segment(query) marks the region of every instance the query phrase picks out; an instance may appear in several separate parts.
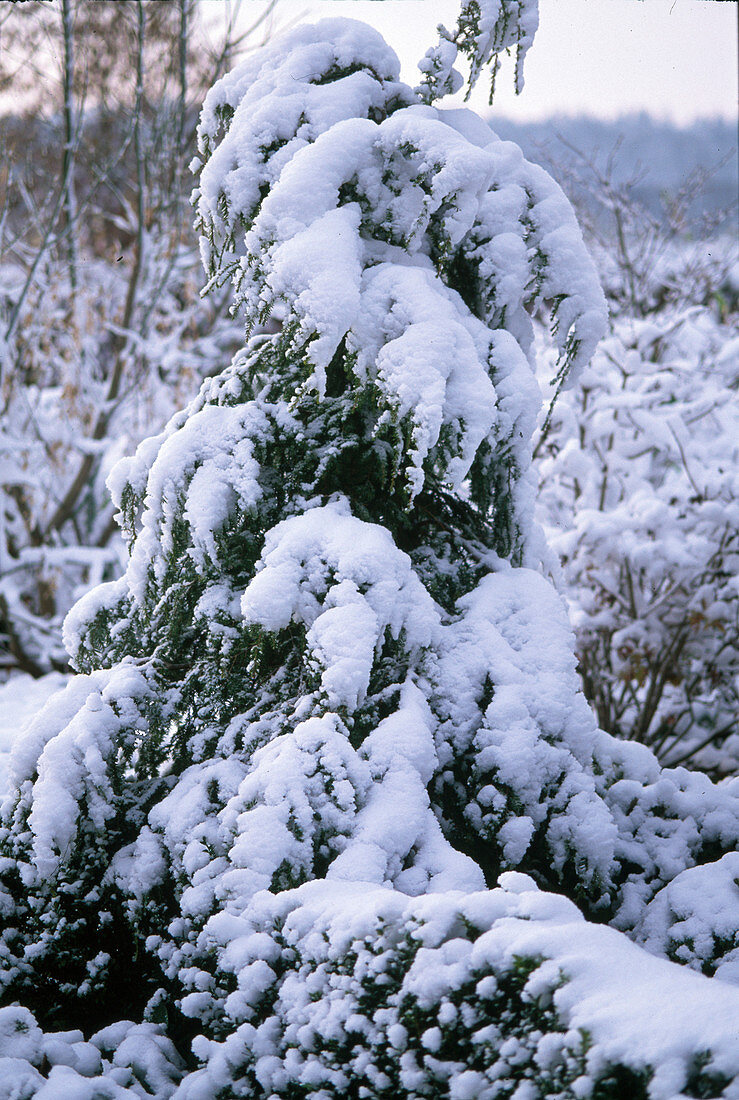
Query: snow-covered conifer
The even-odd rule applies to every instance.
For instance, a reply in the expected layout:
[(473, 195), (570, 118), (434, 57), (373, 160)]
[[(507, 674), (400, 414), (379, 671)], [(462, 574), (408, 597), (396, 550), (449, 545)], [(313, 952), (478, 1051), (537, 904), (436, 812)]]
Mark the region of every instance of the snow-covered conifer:
[[(564, 605), (538, 570), (542, 546), (532, 520), (531, 440), (538, 409), (529, 312), (541, 301), (552, 304), (560, 378), (585, 366), (606, 324), (603, 299), (570, 208), (554, 181), (468, 112), (434, 105), (454, 76), (415, 91), (400, 81), (397, 58), (373, 30), (343, 18), (297, 28), (245, 61), (212, 89), (201, 115), (198, 214), (210, 284), (231, 282), (248, 330), (271, 317), (273, 334), (256, 336), (169, 426), (116, 468), (109, 481), (131, 549), (127, 575), (88, 594), (67, 618), (66, 639), (80, 675), (37, 716), (11, 761), (16, 790), (3, 812), (4, 997), (28, 1005), (43, 1026), (92, 1030), (130, 1019), (129, 1094), (178, 1097), (492, 1097), (736, 1095), (739, 1061), (730, 1020), (739, 998), (727, 983), (693, 973), (727, 950), (727, 919), (717, 925), (712, 950), (671, 954), (689, 967), (653, 957), (623, 932), (669, 954), (665, 925), (689, 892), (679, 874), (731, 876), (706, 866), (737, 841), (737, 797), (685, 771), (662, 773), (648, 750), (600, 735), (579, 689)], [(532, 3), (466, 0), (452, 46), (475, 42), (480, 61), (533, 31)], [(141, 1070), (165, 1051), (154, 1023), (198, 1066), (185, 1072), (173, 1056), (153, 1087)], [(39, 1052), (52, 1041), (27, 1019)], [(696, 912), (707, 943), (711, 914)]]

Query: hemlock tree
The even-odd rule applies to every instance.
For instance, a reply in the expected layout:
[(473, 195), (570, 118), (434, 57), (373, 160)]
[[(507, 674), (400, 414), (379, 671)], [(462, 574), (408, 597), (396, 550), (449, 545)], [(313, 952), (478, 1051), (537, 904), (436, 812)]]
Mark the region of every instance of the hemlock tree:
[(577, 686), (571, 636), (560, 599), (537, 570), (542, 549), (533, 521), (530, 447), (539, 401), (531, 360), (530, 310), (543, 299), (553, 304), (561, 379), (585, 365), (606, 323), (602, 297), (569, 207), (554, 182), (468, 112), (433, 105), (460, 82), (452, 67), (459, 49), (471, 56), (472, 78), (509, 45), (528, 46), (537, 20), (532, 2), (466, 0), (455, 33), (442, 32), (415, 91), (398, 80), (398, 59), (373, 30), (345, 19), (295, 29), (223, 78), (207, 96), (200, 127), (199, 222), (210, 286), (231, 280), (249, 327), (272, 316), (276, 332), (254, 339), (165, 430), (117, 467), (109, 481), (131, 549), (126, 577), (94, 589), (67, 618), (66, 639), (80, 675), (44, 708), (17, 746), (3, 832), (1, 1072), (21, 1096), (82, 1096), (273, 1097), (654, 1097), (739, 1095), (739, 1058), (733, 1033), (739, 997), (726, 981), (739, 976), (736, 940), (737, 791), (681, 769), (663, 772), (647, 749), (600, 734)]

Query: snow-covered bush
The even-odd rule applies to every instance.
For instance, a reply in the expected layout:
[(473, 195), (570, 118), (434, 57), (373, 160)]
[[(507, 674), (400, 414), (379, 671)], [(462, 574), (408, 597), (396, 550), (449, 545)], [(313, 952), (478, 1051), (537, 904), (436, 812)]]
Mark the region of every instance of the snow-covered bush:
[(115, 1100), (153, 1097), (166, 1100), (175, 1092), (184, 1064), (174, 1047), (158, 1026), (150, 1023), (137, 1024), (124, 1020), (98, 1031), (87, 1040), (80, 1030), (44, 1033), (28, 1010), (17, 1005), (0, 1008), (0, 1096), (9, 1100), (30, 1100), (33, 1096), (46, 1100)]
[[(27, 296), (6, 355), (0, 415), (0, 680), (22, 671), (35, 676), (67, 669), (68, 656), (61, 639), (62, 620), (82, 590), (122, 572), (126, 556), (104, 481), (113, 464), (155, 426), (162, 424), (196, 391), (214, 358), (232, 351), (238, 332), (223, 311), (199, 300), (195, 276), (198, 251), (182, 247), (175, 257), (151, 255), (141, 276), (148, 315), (131, 318), (130, 347), (116, 349), (111, 331), (123, 313), (130, 273), (114, 262), (90, 259), (81, 269), (74, 290), (64, 265), (52, 262)], [(23, 278), (18, 268), (8, 264), (0, 300), (0, 314), (11, 308), (21, 294)], [(111, 362), (120, 356), (123, 366), (118, 393), (111, 397)]]
[[(739, 838), (737, 793), (681, 769), (662, 772), (650, 751), (600, 734), (578, 686), (570, 631), (560, 598), (538, 570), (543, 547), (533, 522), (531, 442), (540, 400), (533, 367), (531, 311), (544, 300), (554, 305), (559, 378), (582, 371), (606, 325), (604, 302), (569, 205), (554, 182), (468, 112), (433, 105), (457, 80), (451, 69), (459, 46), (479, 61), (534, 32), (533, 3), (468, 0), (455, 33), (443, 31), (417, 91), (399, 81), (397, 57), (371, 28), (344, 19), (296, 28), (215, 84), (201, 116), (198, 216), (210, 284), (231, 282), (249, 328), (272, 316), (275, 332), (255, 337), (169, 426), (117, 466), (108, 478), (131, 554), (125, 576), (91, 591), (66, 618), (65, 637), (80, 674), (44, 707), (14, 751), (2, 830), (2, 989), (72, 1047), (103, 1026), (132, 1039), (123, 1070), (158, 1059), (162, 1097), (178, 1077), (177, 1100), (247, 1097), (615, 1097), (738, 1096), (737, 991), (710, 972), (733, 973), (731, 919), (688, 906), (680, 874), (702, 874), (729, 896), (727, 864), (713, 865)], [(701, 947), (687, 954), (673, 944), (677, 918), (701, 929)], [(197, 1067), (181, 1067), (155, 1026)], [(91, 1057), (88, 1076), (113, 1077)]]
[[(692, 131), (678, 130), (645, 116), (625, 117), (604, 126), (591, 119), (549, 120), (546, 139), (541, 141), (541, 123), (520, 131), (522, 148), (533, 148), (563, 187), (574, 206), (588, 247), (597, 265), (612, 316), (644, 319), (666, 308), (709, 306), (721, 314), (736, 308), (736, 261), (736, 141), (729, 125), (696, 124)], [(511, 136), (511, 124), (502, 123), (500, 133)]]
[[(189, 223), (187, 164), (194, 151), (195, 104), (203, 100), (196, 87), (204, 72), (220, 71), (198, 41), (197, 6), (188, 0), (169, 3), (56, 0), (52, 3), (17, 5), (3, 19), (0, 84), (18, 89), (24, 115), (0, 114), (0, 142), (7, 167), (0, 178), (0, 683), (23, 672), (38, 678), (52, 670), (69, 671), (60, 632), (63, 618), (81, 592), (104, 579), (120, 575), (125, 557), (104, 482), (111, 466), (195, 394), (204, 376), (239, 346), (240, 327), (227, 317), (228, 295), (201, 301), (198, 248)], [(58, 94), (52, 79), (38, 86), (38, 53), (60, 58)]]
[[(717, 773), (736, 773), (739, 762), (739, 353), (734, 314), (723, 315), (715, 307), (720, 288), (714, 281), (709, 306), (682, 301), (655, 307), (643, 317), (619, 314), (615, 299), (612, 328), (576, 387), (561, 396), (538, 449), (539, 517), (561, 561), (584, 689), (603, 728), (614, 735), (646, 742), (667, 765), (688, 761)], [(653, 275), (662, 286), (671, 280), (663, 268)], [(541, 359), (551, 373), (551, 355)]]

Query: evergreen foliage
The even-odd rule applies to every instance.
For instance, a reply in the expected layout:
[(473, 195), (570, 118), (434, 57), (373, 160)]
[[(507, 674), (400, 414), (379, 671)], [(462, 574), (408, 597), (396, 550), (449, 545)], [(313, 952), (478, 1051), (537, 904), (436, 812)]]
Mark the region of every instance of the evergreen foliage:
[[(346, 19), (293, 29), (215, 84), (201, 114), (198, 217), (210, 286), (231, 281), (248, 329), (272, 317), (274, 333), (255, 337), (168, 427), (116, 467), (109, 481), (131, 553), (126, 576), (88, 593), (67, 618), (65, 636), (79, 675), (44, 708), (16, 749), (1, 833), (3, 1003), (23, 1002), (44, 1028), (65, 1029), (58, 1041), (18, 1007), (0, 1010), (0, 1023), (32, 1035), (21, 1069), (32, 1085), (76, 1075), (91, 1096), (224, 1097), (502, 1097), (735, 1096), (739, 1067), (730, 1020), (739, 1000), (729, 984), (694, 972), (734, 973), (726, 923), (694, 954), (658, 942), (682, 875), (701, 875), (738, 840), (736, 795), (684, 770), (662, 772), (648, 750), (600, 734), (578, 688), (570, 631), (560, 599), (538, 570), (542, 546), (532, 519), (531, 439), (538, 409), (529, 314), (541, 302), (553, 308), (560, 381), (586, 364), (606, 324), (603, 298), (569, 206), (553, 181), (469, 113), (432, 105), (448, 81), (422, 95), (399, 81), (397, 58), (374, 31)], [(533, 3), (466, 0), (452, 48), (472, 50), (473, 77), (490, 54), (532, 34)], [(652, 957), (624, 932), (688, 966)], [(503, 15), (509, 29), (490, 38)]]

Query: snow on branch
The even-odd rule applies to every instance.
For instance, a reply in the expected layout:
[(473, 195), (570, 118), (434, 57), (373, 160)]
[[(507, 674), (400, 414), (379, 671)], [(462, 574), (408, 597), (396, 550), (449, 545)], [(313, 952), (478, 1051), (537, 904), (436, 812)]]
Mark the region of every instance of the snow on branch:
[[(605, 304), (567, 199), (546, 173), (525, 161), (516, 146), (502, 142), (471, 113), (425, 106), (411, 89), (398, 82), (398, 60), (370, 29), (346, 20), (328, 20), (313, 28), (299, 27), (218, 82), (207, 98), (200, 127), (200, 188), (195, 194), (203, 257), (211, 286), (231, 278), (248, 331), (272, 317), (282, 328), (277, 344), (300, 369), (292, 401), (309, 392), (324, 398), (329, 364), (345, 347), (355, 386), (375, 385), (387, 427), (404, 435), (411, 458), (402, 471), (411, 500), (420, 492), (430, 463), (450, 485), (459, 489), (484, 441), (515, 440), (517, 470), (523, 474), (537, 407), (536, 387), (521, 380), (530, 369), (513, 361), (531, 353), (530, 311), (542, 300), (551, 308), (560, 353), (559, 380), (583, 367), (605, 327)], [(507, 7), (485, 33), (481, 58), (527, 23), (533, 8), (513, 16)], [(519, 377), (503, 418), (494, 386), (515, 374)], [(488, 330), (510, 331), (520, 348), (515, 349)], [(465, 7), (468, 31), (477, 8)]]
[(483, 69), (490, 65), (491, 75), (489, 102), (493, 101), (497, 74), (501, 64), (500, 55), (515, 48), (516, 56), (514, 86), (517, 94), (523, 90), (523, 67), (525, 56), (533, 41), (539, 22), (538, 0), (464, 0), (454, 34), (439, 24), (439, 43), (428, 50), (418, 66), (423, 75), (422, 81), (416, 90), (424, 102), (431, 103), (447, 94), (454, 94), (464, 85), (464, 78), (453, 66), (460, 52), (467, 57), (469, 65), (466, 98), (468, 99)]

